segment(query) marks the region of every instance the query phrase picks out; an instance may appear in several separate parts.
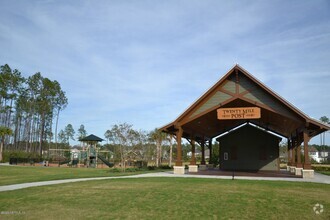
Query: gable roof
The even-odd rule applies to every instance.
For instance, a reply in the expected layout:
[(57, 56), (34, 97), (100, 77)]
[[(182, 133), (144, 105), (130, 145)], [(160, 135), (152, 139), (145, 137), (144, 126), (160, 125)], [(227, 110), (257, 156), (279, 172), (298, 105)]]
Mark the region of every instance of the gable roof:
[(311, 137), (330, 129), (330, 127), (317, 120), (311, 118), (305, 114), (296, 107), (269, 88), (236, 63), (236, 65), (228, 71), (224, 76), (180, 115), (175, 121), (159, 129), (165, 132), (174, 134), (178, 126), (182, 127), (184, 131), (183, 136), (187, 138), (192, 135), (196, 135), (200, 138), (205, 137), (212, 138), (237, 126), (242, 124), (242, 120), (224, 121), (220, 121), (215, 117), (217, 109), (223, 107), (248, 107), (255, 106), (261, 108), (263, 117), (259, 120), (254, 120), (253, 123), (259, 126), (270, 130), (285, 137), (296, 135), (304, 129), (308, 129)]

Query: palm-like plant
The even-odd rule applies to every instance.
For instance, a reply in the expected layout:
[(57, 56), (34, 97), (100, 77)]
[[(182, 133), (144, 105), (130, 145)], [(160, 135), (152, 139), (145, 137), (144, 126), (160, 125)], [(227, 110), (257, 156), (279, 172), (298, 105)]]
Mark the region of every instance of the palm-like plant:
[[(320, 119), (320, 121), (326, 124), (329, 124), (330, 123), (330, 119), (326, 116), (322, 116)], [(325, 145), (325, 136), (326, 132), (323, 133), (323, 138), (321, 135), (321, 146), (324, 145)]]
[(1, 140), (0, 147), (0, 161), (4, 160), (3, 159), (3, 148), (5, 141), (5, 137), (11, 135), (12, 135), (12, 130), (9, 128), (2, 126), (0, 126), (0, 136)]
[(161, 163), (162, 157), (162, 148), (163, 142), (167, 140), (167, 137), (168, 135), (157, 129), (156, 129), (150, 133), (150, 139), (156, 143), (156, 165), (158, 168)]

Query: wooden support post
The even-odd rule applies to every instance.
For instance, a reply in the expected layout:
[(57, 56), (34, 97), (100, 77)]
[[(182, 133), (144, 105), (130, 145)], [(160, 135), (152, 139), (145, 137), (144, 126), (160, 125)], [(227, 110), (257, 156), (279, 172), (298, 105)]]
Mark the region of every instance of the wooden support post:
[(195, 150), (195, 141), (193, 137), (191, 139), (192, 153), (190, 165), (196, 165)]
[(291, 166), (296, 166), (296, 141), (294, 138), (292, 141), (292, 155)]
[(304, 163), (303, 168), (305, 169), (309, 169), (307, 170), (311, 169), (311, 161), (310, 163), (309, 153), (308, 144), (310, 140), (310, 138), (307, 132), (307, 130), (305, 130), (303, 135), (304, 141)]
[(170, 168), (172, 165), (172, 159), (173, 151), (172, 140), (173, 136), (174, 135), (170, 134), (170, 141), (169, 139), (170, 145), (170, 151), (169, 164)]
[(201, 165), (205, 165), (206, 164), (205, 161), (205, 141), (204, 136), (201, 141), (201, 145), (202, 157)]
[(176, 132), (177, 146), (177, 151), (176, 166), (182, 166), (182, 146), (181, 146), (183, 130), (181, 127), (178, 127), (178, 131)]
[(212, 138), (210, 138), (209, 143), (209, 164), (212, 164)]
[(218, 148), (219, 156), (219, 170), (221, 170), (222, 166), (221, 168), (221, 164), (224, 164), (222, 163), (221, 163), (223, 159), (223, 155), (221, 154), (220, 147), (220, 142), (218, 142), (219, 146)]
[(297, 160), (296, 167), (298, 168), (302, 168), (303, 167), (301, 161), (301, 147), (300, 143), (297, 147), (297, 153), (296, 151), (297, 156)]
[(288, 145), (287, 152), (288, 153), (287, 158), (287, 165), (290, 166), (291, 166), (292, 152), (292, 144), (290, 139), (286, 140), (288, 141)]
[(87, 162), (86, 165), (87, 163), (87, 168), (91, 167), (90, 166), (90, 146), (87, 146), (87, 156), (86, 160), (87, 158)]
[(95, 144), (95, 168), (98, 168), (98, 151), (96, 143)]
[(303, 167), (301, 161), (301, 142), (302, 142), (300, 137), (298, 134), (297, 141), (297, 153), (296, 151), (297, 157), (297, 162), (296, 166), (297, 168), (301, 168)]

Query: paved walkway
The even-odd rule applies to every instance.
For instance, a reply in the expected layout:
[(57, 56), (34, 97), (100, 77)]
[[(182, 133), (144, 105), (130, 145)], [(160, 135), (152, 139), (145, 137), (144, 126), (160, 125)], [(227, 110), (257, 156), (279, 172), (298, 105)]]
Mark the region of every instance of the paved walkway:
[[(12, 185), (0, 186), (0, 192), (9, 191), (27, 188), (32, 187), (52, 185), (58, 184), (69, 183), (96, 180), (119, 179), (133, 178), (156, 177), (169, 177), (192, 178), (199, 178), (222, 179), (232, 179), (232, 176), (225, 176), (203, 175), (191, 175), (187, 174), (183, 175), (173, 174), (173, 171), (169, 172), (163, 172), (155, 173), (141, 174), (129, 176), (109, 177), (82, 178), (74, 179), (57, 180), (27, 183), (17, 184)], [(317, 173), (315, 173), (314, 179), (290, 178), (268, 177), (250, 177), (238, 176), (234, 179), (255, 180), (266, 180), (281, 181), (304, 182), (322, 183), (326, 184), (330, 184), (330, 176), (325, 175)]]

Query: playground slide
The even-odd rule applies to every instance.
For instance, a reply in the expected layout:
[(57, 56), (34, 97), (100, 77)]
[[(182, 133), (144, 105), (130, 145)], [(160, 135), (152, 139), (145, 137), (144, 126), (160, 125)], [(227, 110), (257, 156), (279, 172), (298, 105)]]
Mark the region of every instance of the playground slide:
[(72, 160), (67, 160), (65, 161), (59, 162), (59, 165), (67, 164)]
[(102, 156), (98, 155), (98, 158), (105, 164), (109, 167), (110, 167), (110, 168), (114, 166), (114, 163), (111, 163), (108, 161)]

